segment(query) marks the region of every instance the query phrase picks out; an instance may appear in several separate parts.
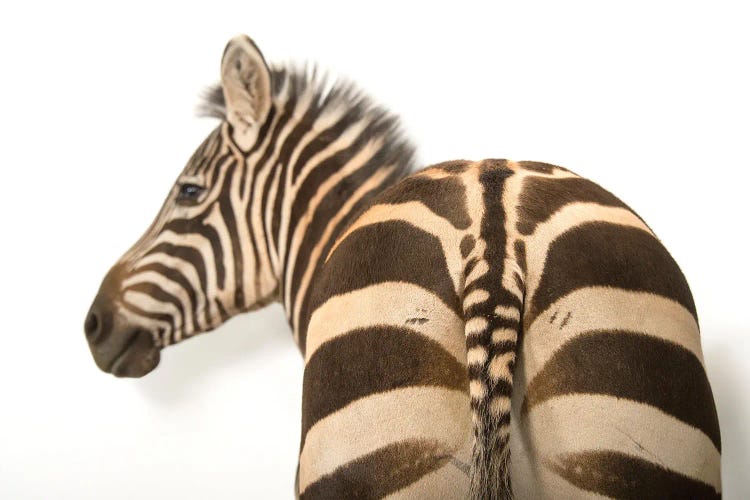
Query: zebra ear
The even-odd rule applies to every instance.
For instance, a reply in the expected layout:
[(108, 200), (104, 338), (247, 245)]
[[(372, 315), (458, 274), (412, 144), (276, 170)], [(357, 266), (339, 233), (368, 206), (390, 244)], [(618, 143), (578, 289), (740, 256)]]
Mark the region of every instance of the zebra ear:
[(235, 139), (238, 144), (251, 147), (257, 137), (258, 130), (264, 121), (271, 107), (271, 80), (270, 71), (261, 53), (253, 41), (245, 35), (235, 37), (228, 42), (222, 58), (221, 70), (222, 86), (226, 107), (226, 113), (227, 121), (233, 126)]

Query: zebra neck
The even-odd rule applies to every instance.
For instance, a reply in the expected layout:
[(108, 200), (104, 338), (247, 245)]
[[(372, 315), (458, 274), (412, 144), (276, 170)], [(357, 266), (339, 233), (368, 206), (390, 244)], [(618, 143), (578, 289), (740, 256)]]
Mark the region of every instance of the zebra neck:
[(375, 195), (405, 175), (412, 165), (414, 148), (402, 135), (397, 118), (375, 105), (361, 92), (350, 84), (340, 82), (329, 85), (314, 73), (294, 69), (274, 70), (274, 111), (261, 135), (259, 151), (268, 150), (270, 168), (261, 196), (265, 203), (265, 225), (268, 248), (279, 288), (279, 296), (297, 340), (302, 329), (306, 329), (308, 298), (314, 291), (315, 276), (337, 238), (356, 215), (364, 209)]
[(358, 155), (364, 158), (370, 157), (369, 161), (353, 161), (342, 165), (335, 173), (301, 190), (291, 204), (294, 223), (290, 224), (289, 237), (281, 277), (281, 298), (296, 341), (306, 336), (300, 332), (307, 329), (309, 299), (315, 292), (315, 278), (338, 237), (359, 213), (370, 204), (372, 198), (404, 175), (404, 170), (401, 165), (391, 163), (382, 165), (376, 164), (372, 159), (375, 155), (372, 151)]

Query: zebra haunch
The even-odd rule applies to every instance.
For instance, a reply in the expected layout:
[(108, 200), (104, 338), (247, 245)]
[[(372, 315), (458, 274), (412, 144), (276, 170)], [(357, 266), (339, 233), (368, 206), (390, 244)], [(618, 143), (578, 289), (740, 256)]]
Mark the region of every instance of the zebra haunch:
[(221, 84), (209, 94), (208, 111), (222, 120), (189, 160), (152, 225), (106, 275), (83, 325), (96, 364), (116, 376), (141, 377), (156, 368), (162, 348), (219, 326), (230, 317), (280, 300), (305, 361), (300, 454), (295, 493), (302, 498), (443, 498), (720, 497), (720, 435), (713, 398), (704, 367), (695, 306), (683, 273), (644, 221), (611, 193), (563, 168), (540, 163), (499, 160), (445, 162), (410, 175), (414, 148), (402, 137), (396, 117), (376, 106), (350, 84), (328, 84), (313, 71), (269, 67), (254, 42), (243, 36), (230, 40), (221, 61)]

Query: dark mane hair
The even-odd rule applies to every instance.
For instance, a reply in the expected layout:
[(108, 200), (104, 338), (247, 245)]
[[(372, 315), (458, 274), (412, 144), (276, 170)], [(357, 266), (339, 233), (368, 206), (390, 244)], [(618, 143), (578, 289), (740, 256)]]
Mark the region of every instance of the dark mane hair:
[[(309, 100), (308, 111), (318, 116), (331, 111), (343, 108), (346, 110), (338, 121), (339, 125), (345, 128), (367, 117), (375, 126), (372, 130), (376, 132), (373, 136), (381, 136), (387, 146), (383, 148), (388, 160), (399, 164), (405, 173), (414, 170), (415, 154), (415, 147), (405, 136), (398, 117), (384, 108), (375, 104), (357, 85), (346, 79), (331, 80), (326, 73), (321, 72), (313, 65), (291, 66), (270, 68), (273, 98), (275, 102), (282, 97), (287, 102), (297, 103), (304, 98)], [(201, 101), (197, 108), (197, 115), (226, 120), (226, 105), (221, 84), (217, 83), (203, 91)]]
[(201, 94), (199, 103), (196, 108), (196, 114), (200, 117), (210, 117), (220, 119), (222, 120), (226, 118), (226, 105), (221, 84), (217, 83), (205, 89)]

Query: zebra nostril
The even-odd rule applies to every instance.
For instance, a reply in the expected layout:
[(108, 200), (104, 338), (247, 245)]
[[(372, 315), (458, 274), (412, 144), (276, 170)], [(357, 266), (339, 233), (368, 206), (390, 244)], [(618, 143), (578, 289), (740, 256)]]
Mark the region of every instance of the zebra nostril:
[(95, 312), (90, 312), (85, 321), (84, 328), (86, 336), (89, 341), (94, 341), (98, 337), (100, 330), (100, 322), (98, 317)]

